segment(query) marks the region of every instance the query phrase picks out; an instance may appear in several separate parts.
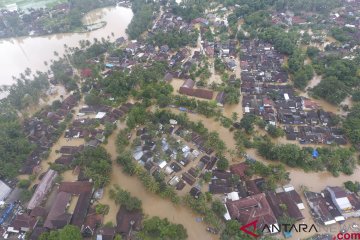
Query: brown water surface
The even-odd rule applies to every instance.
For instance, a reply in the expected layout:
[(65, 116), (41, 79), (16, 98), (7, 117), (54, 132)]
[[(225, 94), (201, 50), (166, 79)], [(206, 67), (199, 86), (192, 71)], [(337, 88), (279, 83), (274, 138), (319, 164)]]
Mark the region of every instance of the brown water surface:
[[(64, 43), (69, 47), (74, 47), (78, 46), (80, 40), (88, 40), (92, 41), (95, 37), (99, 40), (103, 37), (106, 39), (109, 35), (112, 40), (121, 36), (126, 37), (125, 31), (133, 16), (131, 9), (122, 7), (110, 7), (95, 10), (90, 12), (84, 16), (83, 22), (86, 24), (96, 23), (100, 21), (104, 21), (107, 22), (106, 26), (97, 30), (85, 33), (70, 33), (56, 34), (39, 37), (23, 37), (0, 40), (0, 64), (1, 68), (0, 73), (0, 85), (10, 85), (14, 83), (12, 76), (18, 76), (28, 67), (34, 72), (37, 70), (44, 71), (48, 71), (48, 66), (45, 66), (44, 61), (50, 63), (50, 59), (54, 59), (54, 51), (58, 52), (61, 57), (65, 52)], [(111, 37), (113, 32), (115, 37)]]

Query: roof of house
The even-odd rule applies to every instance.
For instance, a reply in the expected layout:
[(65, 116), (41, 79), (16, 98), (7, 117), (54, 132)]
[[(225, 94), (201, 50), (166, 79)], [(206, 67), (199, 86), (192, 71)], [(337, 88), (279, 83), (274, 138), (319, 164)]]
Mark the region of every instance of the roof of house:
[(234, 164), (230, 166), (230, 172), (239, 176), (242, 178), (246, 177), (246, 176), (245, 172), (248, 167), (247, 163), (245, 162), (241, 162), (243, 163)]
[(43, 227), (35, 227), (32, 232), (29, 238), (29, 240), (38, 240), (41, 234), (48, 231), (47, 230), (47, 229)]
[(28, 205), (28, 209), (33, 209), (37, 206), (39, 206), (50, 189), (52, 185), (53, 181), (58, 174), (57, 173), (57, 172), (51, 169), (45, 174), (45, 175), (37, 187)]
[(225, 100), (225, 94), (222, 90), (220, 93), (219, 91), (216, 97), (216, 101), (221, 104), (224, 104)]
[(113, 240), (115, 236), (116, 232), (116, 228), (114, 227), (103, 227), (98, 230), (97, 234), (102, 236), (102, 240)]
[(25, 229), (30, 230), (32, 230), (35, 226), (37, 222), (37, 219), (26, 214), (22, 214), (20, 215), (16, 215), (15, 219), (11, 222), (10, 227), (12, 227), (16, 230), (21, 230), (25, 231)]
[(95, 229), (103, 223), (103, 215), (99, 214), (97, 214), (95, 209), (91, 208), (88, 213), (84, 221), (82, 228), (88, 228), (92, 231), (92, 235), (94, 233)]
[(46, 217), (47, 213), (46, 209), (42, 207), (38, 206), (39, 207), (35, 207), (30, 213), (30, 216), (35, 217), (44, 217), (42, 218)]
[(71, 198), (71, 194), (69, 193), (63, 192), (59, 192), (57, 195), (48, 215), (44, 223), (44, 227), (48, 228), (49, 229), (56, 229), (61, 228), (68, 224), (69, 223), (71, 218), (71, 214), (66, 213), (66, 208)]
[(290, 194), (290, 192), (280, 192), (282, 193), (278, 193), (277, 195), (281, 202), (286, 205), (286, 209), (287, 215), (293, 219), (298, 220), (304, 219), (304, 217), (298, 207), (295, 199), (293, 199), (293, 195)]
[(255, 195), (244, 198), (234, 201), (227, 201), (226, 204), (227, 208), (232, 219), (235, 219), (239, 221), (243, 224), (247, 224), (253, 221), (257, 220), (257, 227), (261, 229), (265, 224), (269, 225), (269, 226), (277, 223), (275, 216), (268, 202), (264, 193), (259, 194)]
[(121, 234), (128, 235), (131, 229), (134, 230), (139, 230), (141, 226), (142, 218), (143, 220), (143, 215), (140, 210), (136, 210), (130, 211), (125, 208), (127, 207), (121, 206), (117, 214), (116, 218), (117, 224), (116, 231)]
[(72, 194), (79, 195), (79, 197), (76, 205), (74, 211), (73, 216), (71, 220), (71, 224), (81, 227), (84, 221), (88, 211), (92, 194), (92, 184), (91, 182), (83, 181), (80, 181), (76, 182), (62, 182), (59, 187), (59, 192), (64, 192)]
[(11, 188), (2, 181), (0, 179), (0, 201), (2, 201), (10, 194), (11, 190)]
[(195, 83), (192, 79), (188, 79), (183, 83), (182, 87), (185, 88), (193, 88), (195, 84)]

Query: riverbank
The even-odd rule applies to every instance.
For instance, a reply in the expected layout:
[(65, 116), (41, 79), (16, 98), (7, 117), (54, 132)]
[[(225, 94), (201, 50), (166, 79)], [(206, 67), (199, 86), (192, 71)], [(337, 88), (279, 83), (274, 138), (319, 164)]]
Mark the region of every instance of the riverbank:
[(1, 9), (1, 20), (0, 25), (3, 29), (0, 32), (0, 38), (7, 38), (33, 36), (44, 36), (49, 34), (72, 33), (89, 31), (89, 28), (82, 22), (82, 17), (91, 11), (100, 8), (120, 6), (128, 7), (132, 5), (128, 1), (120, 2), (117, 0), (97, 0), (87, 1), (81, 0), (65, 1), (61, 0), (50, 5), (37, 8), (32, 7), (32, 4), (28, 4), (26, 8), (21, 8), (16, 4), (21, 2), (12, 2)]
[[(109, 23), (102, 28), (90, 32), (82, 33), (73, 33), (55, 34), (42, 37), (23, 37), (0, 40), (0, 53), (2, 57), (0, 60), (0, 66), (2, 66), (2, 71), (0, 71), (0, 85), (10, 85), (16, 82), (11, 76), (19, 76), (26, 68), (30, 68), (33, 72), (38, 71), (47, 71), (50, 67), (43, 62), (50, 62), (54, 57), (54, 50), (61, 56), (65, 53), (64, 45), (71, 47), (79, 46), (79, 41), (85, 39), (93, 40), (95, 38), (99, 39), (109, 36), (112, 41), (116, 39), (114, 36), (127, 38), (125, 31), (133, 16), (131, 9), (123, 7), (110, 7), (108, 8), (96, 9), (86, 14), (83, 18), (84, 24), (90, 24), (102, 21)], [(41, 51), (39, 51), (39, 46), (41, 46)]]

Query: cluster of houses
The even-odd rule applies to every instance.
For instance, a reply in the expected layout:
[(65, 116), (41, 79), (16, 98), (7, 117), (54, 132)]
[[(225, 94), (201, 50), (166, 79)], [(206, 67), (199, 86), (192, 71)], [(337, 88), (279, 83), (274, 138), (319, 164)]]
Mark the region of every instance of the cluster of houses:
[(349, 192), (341, 187), (326, 187), (321, 193), (306, 191), (304, 193), (307, 202), (311, 209), (311, 213), (316, 222), (321, 224), (328, 225), (344, 222), (347, 218), (356, 218), (360, 217), (360, 199), (356, 194)]
[[(16, 4), (0, 10), (0, 14), (2, 21), (0, 21), (0, 38), (4, 38), (13, 37), (17, 35), (23, 35), (36, 36), (50, 34), (55, 30), (57, 32), (65, 32), (70, 30), (70, 26), (65, 24), (61, 27), (64, 29), (52, 29), (47, 27), (43, 22), (48, 19), (55, 18), (60, 18), (63, 16), (67, 15), (70, 9), (70, 5), (67, 3), (58, 4), (51, 9), (37, 8), (38, 9), (30, 8), (25, 10), (27, 11), (19, 10)], [(15, 26), (13, 26), (11, 21), (15, 18), (19, 20)]]
[[(274, 190), (266, 190), (265, 184), (265, 180), (262, 178), (249, 179), (246, 175), (246, 171), (250, 163), (244, 162), (242, 163), (234, 164), (230, 166), (230, 171), (226, 171), (212, 170), (212, 178), (209, 187), (209, 192), (222, 197), (226, 210), (224, 217), (225, 220), (237, 220), (243, 225), (249, 224), (256, 221), (257, 229), (265, 229), (265, 233), (275, 234), (280, 232), (282, 224), (285, 218), (293, 219), (295, 223), (304, 220), (304, 212), (306, 207), (300, 195), (292, 185), (285, 185)], [(336, 223), (342, 223), (348, 218), (358, 218), (360, 215), (360, 199), (355, 193), (349, 192), (341, 187), (327, 187), (323, 192), (319, 193), (305, 191), (304, 194), (307, 204), (314, 219), (315, 223), (322, 225), (328, 225)], [(196, 198), (202, 193), (193, 188), (190, 193)], [(284, 233), (286, 238), (293, 236), (289, 231)]]
[(67, 117), (71, 112), (73, 108), (78, 102), (79, 98), (75, 95), (70, 95), (62, 101), (60, 106), (54, 110), (49, 107), (41, 111), (40, 113), (33, 117), (25, 120), (23, 124), (24, 132), (27, 137), (36, 147), (23, 164), (23, 166), (20, 171), (21, 174), (31, 174), (35, 173), (39, 171), (39, 164), (43, 156), (47, 156), (52, 146), (57, 140), (63, 130), (61, 128), (61, 124)]
[[(257, 220), (257, 229), (261, 229), (266, 225), (275, 230), (269, 233), (278, 233), (279, 223), (283, 217), (289, 217), (297, 221), (304, 219), (302, 211), (305, 207), (300, 196), (291, 185), (284, 186), (273, 191), (265, 190), (265, 181), (263, 178), (249, 179), (246, 175), (246, 170), (249, 165), (245, 162), (242, 163), (236, 164), (230, 166), (230, 171), (221, 171), (215, 169), (211, 171), (212, 175), (211, 183), (209, 185), (209, 192), (217, 196), (222, 196), (226, 211), (224, 215), (225, 220), (236, 220), (245, 225)], [(201, 193), (194, 188), (190, 192), (195, 198)]]
[(272, 24), (278, 25), (282, 25), (287, 27), (295, 25), (303, 25), (308, 24), (306, 20), (306, 15), (305, 17), (303, 13), (302, 16), (297, 16), (292, 13), (286, 12), (288, 13), (284, 13), (274, 12), (273, 14), (272, 12), (271, 18)]
[[(94, 107), (84, 106), (79, 109), (78, 118), (74, 119), (70, 125), (65, 131), (64, 137), (69, 140), (72, 139), (85, 139), (85, 145), (75, 146), (63, 146), (59, 149), (60, 157), (55, 160), (55, 163), (66, 166), (70, 166), (74, 159), (76, 154), (82, 151), (84, 147), (96, 147), (105, 141), (106, 138), (104, 129), (100, 128), (100, 124), (110, 123), (111, 124), (116, 124), (118, 120), (126, 115), (130, 111), (134, 104), (128, 102), (123, 104), (117, 108), (113, 108), (106, 106), (98, 106)], [(80, 172), (81, 176), (82, 174), (81, 170)]]
[(259, 116), (267, 123), (273, 125), (278, 125), (284, 128), (288, 140), (297, 140), (301, 143), (308, 144), (330, 144), (334, 143), (342, 145), (347, 143), (341, 130), (335, 126), (332, 121), (334, 115), (321, 109), (316, 103), (304, 97), (297, 96), (293, 88), (289, 85), (285, 85), (288, 81), (288, 77), (286, 72), (281, 67), (284, 61), (284, 56), (276, 52), (270, 44), (263, 43), (258, 40), (247, 40), (243, 42), (241, 50), (243, 55), (241, 58), (242, 77), (241, 90), (243, 95), (242, 106), (245, 114), (251, 114)]
[[(132, 231), (140, 231), (143, 215), (140, 211), (128, 211), (125, 207), (121, 207), (116, 216), (116, 225), (112, 227), (103, 226), (103, 214), (97, 213), (95, 207), (98, 196), (91, 182), (87, 181), (63, 182), (54, 186), (54, 180), (58, 175), (57, 171), (49, 170), (43, 177), (26, 208), (24, 208), (17, 203), (6, 200), (6, 202), (0, 201), (0, 238), (5, 239), (12, 238), (16, 235), (18, 239), (25, 239), (26, 234), (30, 240), (37, 240), (41, 234), (53, 230), (61, 229), (69, 224), (77, 226), (81, 231), (83, 237), (89, 239), (95, 237), (98, 239), (113, 239), (117, 233), (127, 239)], [(0, 183), (0, 192), (5, 193), (4, 185)], [(52, 197), (48, 197), (51, 191)]]
[[(187, 185), (193, 187), (204, 171), (209, 171), (213, 169), (216, 163), (217, 159), (215, 156), (210, 156), (213, 152), (213, 150), (205, 147), (205, 139), (197, 133), (188, 130), (181, 126), (178, 126), (176, 120), (170, 120), (170, 124), (160, 124), (158, 131), (164, 136), (160, 139), (152, 137), (149, 130), (145, 128), (141, 128), (137, 130), (136, 135), (140, 140), (133, 150), (133, 158), (151, 174), (154, 175), (160, 172), (164, 173), (169, 185), (175, 187), (178, 191), (183, 190)], [(184, 138), (192, 141), (190, 142), (183, 142)], [(175, 141), (176, 143), (171, 143), (171, 141)], [(172, 140), (167, 139), (172, 137)]]
[(330, 15), (330, 24), (337, 27), (349, 29), (347, 33), (351, 40), (346, 43), (352, 46), (352, 47), (359, 44), (360, 34), (360, 13), (359, 15), (360, 8), (360, 4), (358, 1), (348, 0), (343, 0), (343, 7), (339, 9), (337, 9), (333, 12)]
[[(39, 176), (39, 183), (33, 186), (34, 191), (30, 200), (25, 207), (18, 204), (20, 197), (18, 188), (13, 189), (0, 180), (0, 235), (6, 239), (14, 235), (24, 240), (25, 232), (31, 240), (38, 239), (42, 233), (52, 230), (60, 229), (69, 224), (77, 226), (81, 229), (83, 237), (91, 238), (95, 236), (99, 239), (113, 239), (116, 234), (120, 234), (126, 239), (129, 235), (129, 233), (140, 229), (143, 216), (141, 212), (137, 211), (129, 211), (124, 208), (120, 209), (117, 215), (117, 225), (114, 227), (98, 227), (103, 225), (103, 215), (96, 213), (95, 206), (95, 202), (102, 197), (102, 192), (98, 189), (94, 189), (92, 182), (86, 177), (82, 169), (75, 167), (73, 173), (77, 174), (77, 181), (73, 182), (65, 182), (57, 183), (59, 179), (59, 175), (57, 171), (50, 169)], [(77, 155), (86, 147), (95, 147), (104, 140), (103, 130), (96, 127), (100, 123), (104, 124), (105, 122), (116, 123), (110, 119), (123, 117), (134, 105), (130, 103), (125, 103), (118, 108), (96, 107), (97, 108), (83, 107), (79, 109), (80, 116), (73, 120), (70, 126), (65, 132), (65, 138), (87, 138), (85, 145), (75, 146), (61, 146), (57, 153), (61, 156), (55, 160), (55, 163), (71, 167)], [(41, 130), (39, 123), (34, 126), (30, 124), (25, 126), (31, 126), (35, 129), (30, 136), (37, 136), (37, 131)], [(67, 108), (68, 112), (77, 103), (77, 99), (72, 106)], [(62, 118), (53, 118), (60, 122)], [(72, 102), (68, 100), (63, 101), (67, 103)]]

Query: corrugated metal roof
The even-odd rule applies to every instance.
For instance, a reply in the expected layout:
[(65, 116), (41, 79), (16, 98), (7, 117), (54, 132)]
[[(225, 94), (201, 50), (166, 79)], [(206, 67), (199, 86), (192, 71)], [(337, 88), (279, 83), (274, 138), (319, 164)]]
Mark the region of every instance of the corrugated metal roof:
[(11, 192), (11, 188), (2, 181), (0, 179), (0, 201), (3, 201)]

